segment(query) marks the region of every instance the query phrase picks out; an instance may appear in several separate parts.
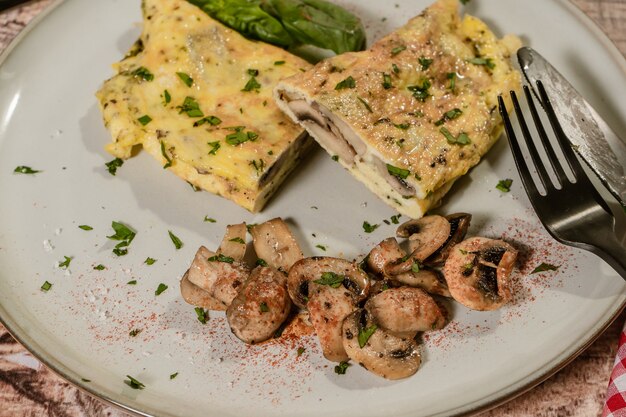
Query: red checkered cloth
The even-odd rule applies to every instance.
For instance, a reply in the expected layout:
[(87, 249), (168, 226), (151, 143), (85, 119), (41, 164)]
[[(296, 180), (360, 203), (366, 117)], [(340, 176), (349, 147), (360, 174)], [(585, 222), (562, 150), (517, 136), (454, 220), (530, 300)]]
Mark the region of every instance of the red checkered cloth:
[(625, 325), (620, 336), (619, 345), (615, 361), (608, 385), (606, 398), (602, 416), (605, 417), (626, 417), (626, 325)]

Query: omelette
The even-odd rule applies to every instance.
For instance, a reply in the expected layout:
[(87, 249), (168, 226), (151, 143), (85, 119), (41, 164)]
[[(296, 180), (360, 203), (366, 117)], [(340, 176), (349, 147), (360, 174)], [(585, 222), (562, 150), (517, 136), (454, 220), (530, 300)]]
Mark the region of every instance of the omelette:
[(417, 219), (428, 210), (437, 205), (456, 180), (477, 164), (502, 133), (502, 121), (497, 110), (497, 98), (500, 93), (508, 100), (510, 90), (519, 91), (521, 83), (520, 73), (511, 66), (510, 57), (522, 44), (518, 38), (510, 35), (500, 39), (480, 20), (471, 16), (459, 17), (459, 0), (440, 0), (412, 19), (404, 26), (376, 42), (366, 51), (339, 55), (321, 62), (311, 69), (279, 82), (275, 90), (275, 99), (283, 111), (300, 124), (348, 171), (382, 199), (401, 213)]
[(117, 74), (103, 83), (97, 95), (104, 122), (113, 139), (105, 149), (117, 158), (126, 159), (133, 155), (134, 148), (139, 145), (159, 161), (161, 165), (194, 186), (222, 196), (253, 212), (259, 211), (302, 157), (311, 141), (305, 131), (281, 112), (272, 98), (272, 90), (280, 79), (309, 69), (310, 64), (280, 48), (247, 39), (211, 18), (200, 9), (184, 0), (143, 0), (143, 29), (140, 38), (123, 59), (114, 65)]

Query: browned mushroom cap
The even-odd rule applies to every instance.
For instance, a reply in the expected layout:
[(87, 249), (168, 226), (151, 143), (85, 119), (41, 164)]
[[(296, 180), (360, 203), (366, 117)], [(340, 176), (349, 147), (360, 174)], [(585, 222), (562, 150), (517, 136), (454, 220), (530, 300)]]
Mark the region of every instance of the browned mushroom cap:
[(224, 305), (213, 297), (206, 291), (195, 285), (188, 280), (188, 271), (183, 276), (180, 282), (180, 289), (183, 299), (188, 303), (194, 306), (205, 308), (211, 310), (224, 310)]
[(202, 289), (222, 304), (218, 310), (225, 310), (236, 295), (238, 289), (248, 278), (250, 274), (249, 268), (243, 264), (233, 259), (222, 254), (216, 254), (210, 251), (202, 245), (198, 250), (190, 267), (186, 274), (188, 281)]
[(509, 276), (517, 258), (517, 250), (507, 243), (500, 240), (495, 240), (479, 237), (475, 237), (466, 240), (454, 246), (443, 268), (443, 273), (453, 298), (467, 307), (476, 310), (493, 310), (499, 308), (511, 299)]
[(397, 236), (408, 238), (409, 246), (411, 253), (407, 258), (398, 263), (388, 265), (385, 269), (385, 274), (390, 275), (395, 275), (409, 271), (415, 262), (421, 263), (444, 245), (450, 234), (450, 223), (445, 217), (437, 215), (429, 215), (416, 220), (411, 220), (400, 225), (397, 230)]
[(319, 339), (324, 355), (328, 360), (341, 362), (347, 358), (341, 339), (341, 328), (344, 318), (356, 308), (358, 302), (364, 299), (369, 291), (369, 277), (353, 263), (343, 259), (328, 257), (304, 258), (294, 264), (289, 273), (288, 280), (289, 293), (295, 304), (308, 309), (311, 322)]
[(292, 306), (286, 287), (287, 282), (284, 274), (273, 268), (259, 266), (253, 270), (250, 277), (243, 286), (226, 311), (227, 320), (234, 335), (246, 343), (252, 344), (261, 342), (270, 338), (288, 317)]
[(294, 263), (303, 258), (302, 252), (298, 244), (286, 223), (280, 218), (275, 218), (266, 222), (251, 227), (250, 232), (253, 238), (253, 242), (254, 248), (258, 257), (266, 262), (270, 266), (287, 273)]
[(412, 270), (390, 277), (390, 281), (411, 287), (420, 288), (431, 294), (434, 294), (446, 297), (451, 297), (447, 284), (444, 279), (440, 276), (438, 272), (430, 269), (419, 268), (417, 271)]
[(418, 371), (421, 361), (421, 357), (415, 340), (410, 337), (399, 337), (379, 326), (366, 309), (359, 309), (350, 314), (344, 321), (342, 330), (342, 339), (344, 348), (350, 358), (355, 361), (374, 374), (393, 380), (409, 377)]
[(225, 256), (232, 258), (236, 261), (241, 261), (244, 257), (246, 250), (246, 236), (247, 230), (245, 222), (240, 224), (228, 225), (226, 232), (220, 245), (217, 251)]
[(371, 250), (366, 259), (367, 266), (372, 272), (383, 275), (385, 266), (390, 263), (398, 260), (402, 258), (406, 255), (395, 238), (391, 237), (381, 242)]
[(417, 332), (439, 329), (443, 328), (446, 322), (445, 317), (436, 301), (424, 291), (418, 288), (400, 287), (386, 290), (368, 299), (364, 308), (371, 313), (378, 326), (396, 334), (408, 337), (414, 337)]
[(455, 245), (462, 241), (465, 237), (471, 221), (472, 215), (468, 213), (453, 213), (444, 217), (450, 222), (450, 234), (446, 242), (443, 246), (424, 261), (424, 265), (429, 266), (442, 266), (449, 255), (451, 248)]
[[(369, 293), (370, 281), (368, 276), (354, 263), (341, 258), (327, 257), (309, 257), (296, 262), (289, 271), (288, 278), (288, 286), (289, 294), (295, 305), (301, 308), (307, 308), (307, 304), (314, 289), (313, 287), (318, 290), (325, 285), (320, 283), (323, 279), (323, 275), (341, 277), (330, 287), (345, 289), (349, 290), (356, 303), (364, 299)], [(312, 281), (319, 281), (313, 284)]]

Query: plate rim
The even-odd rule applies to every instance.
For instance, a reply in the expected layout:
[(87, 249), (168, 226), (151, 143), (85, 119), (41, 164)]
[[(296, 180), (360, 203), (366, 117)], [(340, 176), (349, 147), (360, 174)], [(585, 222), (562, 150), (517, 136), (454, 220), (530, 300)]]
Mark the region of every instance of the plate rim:
[[(520, 384), (512, 384), (502, 396), (496, 394), (459, 407), (450, 414), (443, 413), (450, 416), (469, 416), (478, 414), (502, 405), (524, 394), (562, 370), (598, 339), (626, 308), (626, 297), (621, 303), (610, 315), (591, 332), (581, 345), (567, 351), (559, 357), (555, 358), (557, 362), (543, 373), (539, 373), (526, 382), (522, 380)], [(70, 375), (64, 371), (65, 365), (60, 361), (53, 358), (43, 349), (34, 346), (38, 344), (24, 332), (18, 322), (14, 320), (8, 310), (0, 302), (0, 322), (12, 337), (48, 369), (78, 389), (117, 409), (134, 415), (146, 417), (170, 416), (157, 410), (149, 411), (149, 407), (136, 407), (117, 400)], [(626, 74), (626, 58), (620, 51), (615, 43), (593, 19), (583, 12), (581, 8), (570, 0), (552, 0), (569, 11), (587, 29), (609, 54), (614, 63)], [(32, 31), (42, 21), (46, 18), (67, 0), (54, 0), (48, 6), (28, 23), (14, 38), (0, 55), (0, 68), (13, 51)]]

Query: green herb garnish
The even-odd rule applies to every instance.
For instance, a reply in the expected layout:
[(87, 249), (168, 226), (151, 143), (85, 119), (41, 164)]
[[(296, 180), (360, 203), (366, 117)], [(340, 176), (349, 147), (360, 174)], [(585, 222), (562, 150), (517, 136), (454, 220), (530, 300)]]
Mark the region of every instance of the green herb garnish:
[(42, 284), (41, 289), (44, 293), (45, 292), (49, 291), (51, 288), (53, 284), (47, 281), (46, 281)]
[(142, 126), (146, 126), (148, 124), (152, 121), (152, 118), (148, 115), (143, 115), (136, 120), (139, 121)]
[(217, 126), (217, 125), (221, 124), (222, 120), (217, 117), (212, 115), (211, 116), (207, 116), (200, 119), (194, 122), (193, 126), (196, 127), (204, 124), (207, 123), (213, 126)]
[(426, 79), (422, 81), (421, 85), (408, 86), (407, 89), (412, 92), (413, 96), (420, 101), (423, 102), (430, 96), (428, 90), (431, 86), (431, 82)]
[(38, 170), (35, 170), (30, 167), (26, 166), (17, 166), (14, 170), (13, 172), (15, 173), (22, 174), (35, 174), (43, 171)]
[(343, 361), (334, 367), (334, 372), (339, 375), (343, 375), (345, 374), (348, 367), (351, 366), (347, 361)]
[(378, 223), (373, 225), (366, 221), (364, 221), (362, 225), (363, 228), (366, 233), (371, 233), (379, 227)]
[(204, 115), (202, 111), (201, 111), (197, 102), (193, 97), (187, 96), (184, 100), (182, 105), (176, 107), (179, 109), (179, 113), (186, 113), (190, 117), (203, 117)]
[(383, 80), (382, 85), (384, 89), (389, 89), (393, 87), (391, 77), (389, 74), (385, 73), (383, 73)]
[(58, 267), (61, 268), (68, 269), (73, 258), (73, 257), (64, 256), (64, 261), (59, 261), (58, 263)]
[(117, 168), (121, 167), (122, 166), (124, 162), (123, 160), (119, 158), (115, 158), (115, 159), (109, 162), (105, 163), (109, 173), (114, 176), (116, 175)]
[(460, 109), (456, 108), (453, 109), (448, 111), (447, 111), (439, 120), (435, 122), (435, 126), (440, 126), (446, 122), (447, 121), (452, 120), (458, 117), (463, 113)]
[(329, 286), (333, 288), (337, 288), (341, 286), (346, 276), (339, 275), (333, 272), (325, 272), (321, 274), (321, 278), (313, 281), (313, 282), (321, 285), (325, 285)]
[(466, 133), (462, 132), (456, 137), (454, 137), (445, 127), (441, 127), (443, 128), (440, 128), (440, 132), (444, 135), (448, 142), (452, 144), (466, 145), (470, 143), (471, 143), (471, 141), (469, 137)]
[(392, 65), (392, 69), (395, 74), (399, 74), (400, 70), (398, 66), (394, 63)]
[(150, 257), (147, 257), (145, 261), (143, 262), (148, 265), (153, 265), (156, 261), (157, 260)]
[(531, 273), (532, 274), (548, 271), (557, 271), (560, 266), (558, 266), (547, 263), (542, 262), (541, 264), (534, 269)]
[(258, 92), (261, 87), (261, 84), (259, 84), (255, 77), (256, 76), (251, 76), (251, 77), (241, 91), (244, 92), (256, 91)]
[(421, 65), (421, 69), (424, 71), (428, 69), (432, 63), (433, 61), (433, 59), (426, 58), (422, 56), (418, 60), (419, 64)]
[(282, 60), (280, 61), (276, 61), (275, 60), (274, 65), (278, 66), (286, 64), (284, 63), (286, 62)]
[(216, 220), (207, 216), (206, 214), (203, 221), (205, 222), (216, 223)]
[(231, 264), (234, 262), (234, 258), (226, 256), (222, 254), (218, 254), (208, 258), (207, 261), (212, 262), (222, 262)]
[(259, 308), (261, 313), (269, 312), (269, 308), (266, 302), (261, 302)]
[(357, 97), (357, 98), (364, 106), (369, 113), (371, 113), (373, 112), (368, 102), (362, 98), (358, 96)]
[(513, 180), (511, 179), (503, 179), (505, 180), (500, 180), (496, 186), (497, 189), (503, 192), (510, 192), (510, 188), (512, 184)]
[(400, 215), (394, 215), (390, 217), (392, 224), (399, 224), (399, 218), (402, 216)]
[(339, 160), (339, 156), (338, 155), (334, 155), (330, 158), (334, 161), (337, 162)]
[(210, 155), (216, 155), (217, 151), (221, 148), (221, 145), (219, 141), (213, 141), (215, 142), (210, 142), (206, 143), (211, 147), (211, 150), (209, 152)]
[(454, 73), (447, 73), (446, 77), (450, 80), (449, 88), (450, 90), (454, 90), (457, 76), (456, 72), (452, 72)]
[(367, 342), (373, 334), (377, 329), (377, 325), (373, 324), (373, 325), (367, 328), (359, 330), (358, 338), (358, 342), (361, 349), (362, 348), (367, 344)]
[(171, 240), (177, 250), (183, 247), (183, 242), (176, 236), (170, 231), (168, 229), (168, 233)]
[(137, 280), (131, 280), (127, 282), (127, 285), (135, 285), (137, 284)]
[(203, 324), (206, 324), (209, 318), (208, 311), (200, 307), (195, 307), (194, 309), (196, 313), (198, 321), (199, 321)]
[(160, 283), (155, 291), (155, 295), (158, 296), (166, 290), (168, 289), (168, 286), (166, 284)]
[(178, 72), (176, 73), (181, 80), (187, 87), (191, 87), (192, 86), (194, 81), (193, 80), (188, 74), (182, 72)]
[(476, 57), (478, 58), (473, 58), (467, 61), (468, 62), (475, 65), (482, 65), (486, 66), (490, 69), (494, 69), (495, 68), (495, 64), (491, 58), (482, 58)]
[(129, 332), (129, 336), (134, 337), (135, 337), (140, 333), (142, 332), (142, 329), (134, 329)]
[(409, 170), (396, 167), (389, 164), (386, 164), (387, 170), (389, 174), (401, 179), (404, 180), (410, 175), (410, 171)]
[(317, 244), (316, 247), (321, 250), (324, 251), (328, 250), (327, 249), (327, 247), (325, 245)]
[(128, 380), (125, 380), (124, 383), (134, 389), (144, 389), (145, 387), (145, 385), (136, 379), (129, 375), (127, 375)]
[(352, 76), (348, 76), (347, 78), (343, 80), (336, 84), (335, 89), (335, 90), (339, 90), (348, 88), (352, 89), (356, 87), (356, 84), (354, 79)]
[(165, 106), (171, 102), (171, 96), (168, 90), (166, 90), (168, 89), (164, 90), (162, 95), (163, 99), (163, 105)]
[(166, 146), (164, 141), (160, 141), (160, 143), (161, 153), (164, 158), (166, 161), (165, 165), (164, 163), (163, 170), (172, 166), (172, 161), (171, 157), (167, 154), (166, 150)]
[(266, 261), (260, 258), (256, 260), (255, 264), (258, 266), (267, 267), (268, 265)]
[(176, 372), (172, 374), (169, 377), (170, 380), (174, 379), (175, 378), (176, 378), (179, 373), (180, 372)]
[(153, 81), (154, 77), (154, 75), (146, 68), (142, 66), (138, 68), (131, 72), (131, 76), (142, 79), (146, 81)]
[(297, 350), (297, 355), (298, 357), (302, 355), (305, 351), (305, 348), (303, 347), (298, 347)]
[(243, 244), (247, 243), (240, 237), (236, 237), (228, 240), (231, 242), (234, 242), (242, 244)]
[(103, 264), (99, 264), (95, 266), (92, 268), (95, 270), (104, 270), (106, 268)]
[(399, 45), (401, 46), (394, 47), (391, 51), (391, 56), (394, 56), (407, 49), (408, 48), (404, 45)]
[(88, 225), (80, 225), (77, 227), (83, 230), (88, 231), (94, 230), (92, 229), (94, 228)]

